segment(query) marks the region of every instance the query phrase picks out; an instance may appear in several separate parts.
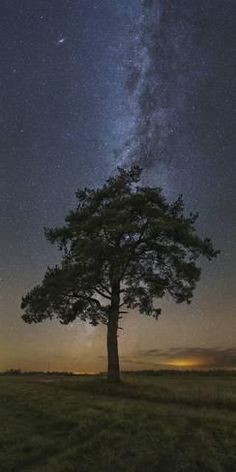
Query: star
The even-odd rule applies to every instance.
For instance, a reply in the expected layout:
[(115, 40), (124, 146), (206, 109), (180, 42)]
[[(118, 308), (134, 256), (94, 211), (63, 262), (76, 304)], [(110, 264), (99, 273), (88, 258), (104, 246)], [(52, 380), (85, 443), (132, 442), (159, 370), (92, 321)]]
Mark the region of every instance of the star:
[(59, 46), (63, 44), (66, 40), (66, 38), (65, 37), (61, 37), (57, 42), (57, 46)]

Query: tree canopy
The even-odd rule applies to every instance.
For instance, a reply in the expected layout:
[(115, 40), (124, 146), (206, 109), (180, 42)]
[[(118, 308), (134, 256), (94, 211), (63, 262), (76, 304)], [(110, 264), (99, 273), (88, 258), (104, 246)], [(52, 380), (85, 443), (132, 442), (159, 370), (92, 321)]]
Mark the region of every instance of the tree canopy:
[(107, 325), (108, 375), (111, 380), (119, 380), (119, 362), (117, 340), (117, 333), (119, 320), (124, 312), (130, 309), (137, 309), (140, 313), (158, 318), (161, 309), (157, 306), (157, 300), (168, 293), (178, 303), (185, 302), (190, 303), (193, 296), (193, 292), (200, 277), (201, 269), (196, 263), (201, 255), (210, 260), (218, 254), (209, 238), (203, 239), (197, 235), (194, 225), (198, 215), (192, 214), (185, 216), (182, 196), (172, 203), (167, 202), (160, 188), (139, 186), (142, 170), (135, 165), (130, 170), (118, 169), (117, 175), (110, 177), (101, 188), (78, 190), (76, 194), (77, 206), (65, 217), (65, 226), (45, 230), (46, 238), (62, 252), (61, 263), (53, 268), (48, 268), (42, 282), (23, 297), (21, 306), (24, 311), (22, 318), (27, 323), (38, 322), (55, 317), (63, 324), (68, 324), (77, 318), (95, 325), (102, 323)]

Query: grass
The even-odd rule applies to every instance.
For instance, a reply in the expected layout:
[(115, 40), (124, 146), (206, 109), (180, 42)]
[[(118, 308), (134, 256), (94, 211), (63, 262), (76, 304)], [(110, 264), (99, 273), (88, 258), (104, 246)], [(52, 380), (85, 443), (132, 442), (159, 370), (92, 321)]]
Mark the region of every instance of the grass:
[(121, 471), (140, 472), (146, 471), (175, 472), (236, 472), (236, 376), (218, 375), (183, 374), (147, 375), (143, 374), (124, 374), (124, 383), (117, 387), (106, 383), (102, 377), (71, 377), (35, 375), (29, 376), (0, 376), (0, 472), (22, 471), (65, 472)]

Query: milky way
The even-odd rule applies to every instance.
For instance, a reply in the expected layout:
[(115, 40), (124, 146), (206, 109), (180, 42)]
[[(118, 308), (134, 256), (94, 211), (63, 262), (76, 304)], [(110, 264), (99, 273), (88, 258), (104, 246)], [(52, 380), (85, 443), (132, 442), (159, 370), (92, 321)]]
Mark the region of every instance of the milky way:
[(195, 22), (199, 15), (199, 4), (195, 5), (191, 2), (165, 2), (157, 0), (151, 2), (147, 2), (140, 19), (140, 34), (136, 33), (136, 48), (134, 48), (136, 60), (130, 65), (127, 83), (128, 89), (133, 98), (134, 122), (134, 130), (130, 153), (134, 161), (139, 160), (144, 167), (155, 164), (160, 160), (168, 160), (176, 157), (176, 141), (181, 140), (181, 134), (186, 134), (186, 123), (190, 115), (194, 115), (196, 107), (196, 90), (207, 75), (208, 71), (207, 60), (207, 53), (201, 45), (203, 33), (201, 23)]
[(183, 192), (187, 210), (200, 211), (198, 230), (212, 238), (222, 253), (217, 262), (204, 266), (202, 279), (191, 307), (176, 307), (168, 302), (164, 302), (163, 317), (156, 324), (135, 314), (123, 321), (125, 329), (120, 338), (121, 351), (126, 358), (135, 359), (137, 353), (151, 349), (206, 349), (230, 349), (234, 347), (236, 326), (234, 296), (236, 277), (234, 260), (236, 255), (235, 186), (236, 165), (235, 154), (235, 0), (177, 0), (173, 1), (161, 0), (59, 0), (14, 0), (0, 0), (1, 75), (0, 110), (0, 143), (1, 147), (0, 182), (1, 193), (0, 222), (1, 228), (0, 285), (0, 367), (44, 368), (50, 358), (54, 367), (78, 370), (103, 369), (104, 333), (102, 329), (88, 330), (81, 325), (63, 328), (53, 323), (37, 326), (25, 326), (20, 318), (20, 297), (40, 280), (47, 266), (56, 262), (58, 256), (44, 239), (43, 228), (61, 224), (66, 213), (75, 203), (74, 194), (78, 187), (101, 185), (117, 165), (128, 166), (132, 161), (144, 166), (144, 179), (147, 184), (161, 185), (169, 199)]

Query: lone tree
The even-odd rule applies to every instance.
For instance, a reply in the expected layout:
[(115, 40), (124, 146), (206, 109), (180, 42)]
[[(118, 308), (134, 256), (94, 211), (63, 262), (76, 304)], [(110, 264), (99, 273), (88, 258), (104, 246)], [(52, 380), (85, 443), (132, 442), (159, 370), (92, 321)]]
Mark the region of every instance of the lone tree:
[(140, 313), (158, 318), (161, 310), (156, 305), (157, 299), (169, 293), (177, 303), (185, 302), (190, 303), (196, 283), (199, 279), (201, 270), (195, 263), (201, 254), (210, 260), (217, 255), (209, 239), (201, 239), (196, 233), (194, 226), (197, 215), (184, 216), (184, 207), (181, 195), (173, 204), (167, 202), (160, 188), (144, 187), (138, 185), (141, 177), (141, 168), (134, 166), (129, 170), (118, 169), (118, 174), (108, 179), (102, 188), (78, 190), (76, 194), (78, 206), (65, 217), (65, 227), (45, 230), (46, 238), (52, 243), (57, 245), (62, 254), (61, 264), (52, 268), (48, 268), (41, 284), (32, 289), (22, 300), (23, 320), (28, 323), (39, 322), (57, 317), (62, 324), (68, 324), (78, 318), (95, 326), (102, 322), (107, 328), (108, 379), (116, 382), (120, 381), (120, 375), (117, 337), (120, 319), (125, 309), (138, 309)]

